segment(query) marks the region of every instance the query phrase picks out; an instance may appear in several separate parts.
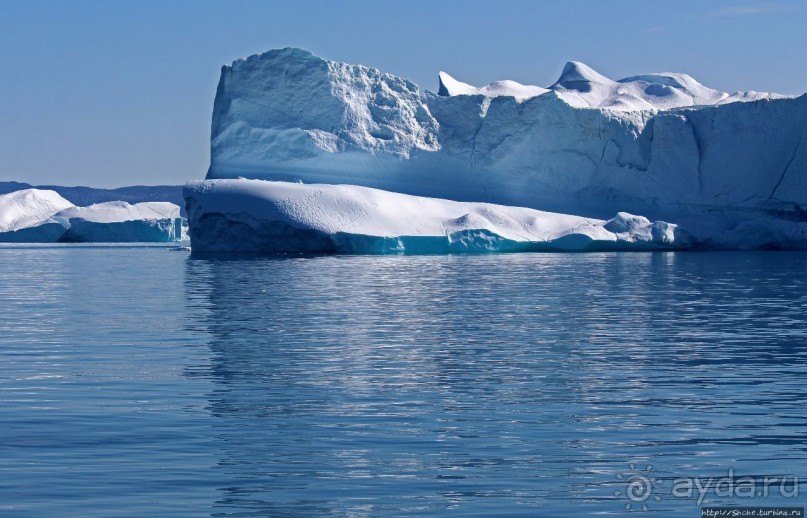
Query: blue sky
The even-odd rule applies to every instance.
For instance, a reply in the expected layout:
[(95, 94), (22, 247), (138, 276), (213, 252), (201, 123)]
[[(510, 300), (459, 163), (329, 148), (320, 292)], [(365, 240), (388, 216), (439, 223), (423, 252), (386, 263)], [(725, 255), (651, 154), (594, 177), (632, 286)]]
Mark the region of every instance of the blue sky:
[(545, 86), (555, 81), (566, 61), (579, 59), (612, 79), (655, 71), (687, 72), (708, 86), (728, 91), (753, 90), (798, 94), (807, 91), (807, 2), (800, 1), (576, 0), (554, 1), (314, 1), (98, 0), (0, 0), (0, 180), (112, 187), (136, 184), (179, 183), (204, 176), (208, 164), (210, 116), (220, 67), (234, 59), (273, 48), (292, 46), (304, 47), (328, 59), (371, 65), (412, 80), (427, 89), (435, 89), (438, 70), (445, 70), (463, 81), (481, 85), (504, 78)]

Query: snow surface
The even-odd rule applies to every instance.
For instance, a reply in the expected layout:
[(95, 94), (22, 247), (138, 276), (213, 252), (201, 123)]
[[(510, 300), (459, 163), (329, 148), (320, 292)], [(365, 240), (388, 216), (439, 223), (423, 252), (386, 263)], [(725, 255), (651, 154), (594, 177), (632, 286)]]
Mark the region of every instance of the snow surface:
[(139, 220), (150, 220), (173, 219), (179, 218), (179, 206), (169, 202), (145, 202), (134, 204), (122, 201), (111, 201), (92, 205), (85, 207), (70, 207), (60, 212), (58, 216), (68, 219), (78, 219), (98, 223), (112, 223)]
[(0, 242), (165, 242), (178, 240), (182, 236), (180, 210), (177, 205), (166, 202), (147, 202), (132, 204), (120, 201), (101, 203), (85, 207), (76, 207), (53, 191), (33, 189), (25, 189), (0, 196)]
[(719, 105), (734, 102), (748, 102), (766, 99), (783, 99), (788, 97), (779, 94), (752, 92), (739, 92), (731, 94), (706, 87), (687, 74), (675, 73), (658, 73), (635, 76), (615, 81), (607, 78), (581, 62), (569, 62), (565, 66), (560, 78), (550, 89), (556, 92), (559, 97), (572, 106), (583, 108), (600, 108), (621, 111), (664, 110), (693, 106)]
[[(0, 195), (30, 188), (55, 191), (76, 206), (87, 206), (92, 204), (113, 201), (125, 201), (132, 203), (159, 201), (172, 202), (184, 208), (184, 202), (182, 196), (183, 187), (179, 185), (132, 186), (109, 189), (89, 187), (85, 186), (37, 185), (12, 181), (0, 181)], [(184, 210), (180, 213), (184, 217)]]
[(470, 203), (414, 196), (351, 185), (306, 184), (253, 180), (210, 180), (189, 183), (185, 189), (193, 253), (256, 252), (363, 253), (433, 253), (539, 251), (640, 250), (674, 249), (688, 246), (687, 238), (673, 225), (621, 212), (608, 221), (517, 207), (480, 203)]
[(438, 95), (446, 96), (463, 95), (482, 95), (488, 97), (510, 96), (520, 100), (528, 99), (548, 92), (549, 90), (541, 87), (530, 85), (525, 85), (510, 80), (496, 81), (486, 86), (479, 88), (470, 85), (456, 80), (447, 73), (441, 71), (438, 76), (439, 82)]
[(14, 231), (42, 223), (48, 220), (61, 211), (73, 207), (73, 204), (54, 191), (48, 190), (26, 189), (6, 194), (0, 195), (0, 232)]
[(557, 82), (545, 90), (503, 81), (478, 89), (441, 73), (441, 95), (422, 91), (413, 83), (369, 67), (327, 61), (301, 49), (281, 49), (253, 56), (223, 67), (214, 107), (209, 178), (241, 178), (359, 185), (403, 193), (466, 201), (481, 201), (606, 218), (621, 210), (669, 220), (707, 211), (745, 211), (800, 219), (807, 207), (807, 96), (792, 98), (753, 92), (729, 94), (705, 87), (686, 74), (647, 74), (614, 81), (577, 62), (568, 63)]

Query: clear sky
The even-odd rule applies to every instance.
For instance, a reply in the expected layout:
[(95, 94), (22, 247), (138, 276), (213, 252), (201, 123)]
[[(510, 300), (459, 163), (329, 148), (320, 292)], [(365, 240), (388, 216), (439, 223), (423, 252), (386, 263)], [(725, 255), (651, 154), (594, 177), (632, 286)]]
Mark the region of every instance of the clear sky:
[(208, 164), (210, 119), (220, 66), (240, 57), (278, 47), (298, 46), (330, 59), (369, 65), (410, 79), (426, 89), (436, 89), (438, 71), (445, 70), (464, 82), (482, 85), (502, 78), (545, 86), (554, 82), (566, 61), (577, 60), (612, 78), (659, 71), (686, 72), (707, 85), (726, 91), (753, 90), (798, 94), (807, 91), (807, 1), (611, 0), (501, 1), (445, 0), (399, 1), (372, 0), (318, 1), (96, 0), (0, 0), (0, 180), (108, 187), (138, 184), (177, 183), (204, 176)]

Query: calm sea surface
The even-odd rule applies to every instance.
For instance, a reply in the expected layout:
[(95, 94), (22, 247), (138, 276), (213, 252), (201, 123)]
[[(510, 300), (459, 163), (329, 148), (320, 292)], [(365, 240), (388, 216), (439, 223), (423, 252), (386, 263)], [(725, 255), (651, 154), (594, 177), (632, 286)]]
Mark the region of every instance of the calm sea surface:
[[(700, 517), (697, 489), (689, 499), (672, 489), (683, 480), (727, 482), (704, 499), (703, 505), (806, 505), (807, 485), (793, 486), (794, 477), (807, 478), (807, 253), (644, 253), (200, 259), (163, 247), (0, 247), (0, 515), (380, 516), (416, 514), (579, 516), (626, 513), (643, 509), (665, 516)], [(760, 496), (764, 477), (790, 478)]]

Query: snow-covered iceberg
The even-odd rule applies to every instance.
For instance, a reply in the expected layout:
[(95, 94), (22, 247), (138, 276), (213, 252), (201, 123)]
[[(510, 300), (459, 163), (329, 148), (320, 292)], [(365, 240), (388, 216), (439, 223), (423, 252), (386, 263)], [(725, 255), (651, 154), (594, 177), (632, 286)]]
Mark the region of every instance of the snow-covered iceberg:
[(82, 207), (77, 207), (54, 191), (34, 189), (25, 189), (0, 196), (0, 242), (166, 242), (177, 241), (181, 238), (182, 228), (179, 207), (173, 203), (161, 202), (145, 202), (132, 205), (126, 202), (108, 202)]
[(688, 237), (671, 224), (622, 213), (607, 221), (517, 207), (420, 197), (352, 185), (307, 184), (254, 180), (212, 180), (188, 183), (185, 189), (193, 250), (197, 252), (338, 253), (380, 254), (391, 253), (447, 253), (480, 252), (628, 250), (653, 250), (682, 248), (689, 245)]
[[(556, 83), (545, 88), (501, 80), (479, 88), (440, 72), (438, 93), (424, 91), (409, 81), (369, 67), (328, 61), (301, 49), (280, 49), (253, 56), (223, 67), (213, 110), (210, 166), (206, 179), (249, 179), (362, 186), (391, 191), (385, 203), (401, 202), (394, 193), (581, 215), (605, 221), (621, 211), (677, 223), (686, 221), (687, 234), (702, 247), (803, 247), (807, 203), (807, 98), (755, 92), (727, 93), (708, 88), (686, 74), (652, 73), (613, 81), (580, 62), (568, 62)], [(228, 248), (198, 237), (206, 233), (204, 213), (189, 214), (194, 251)], [(724, 237), (745, 228), (756, 237), (747, 241)], [(230, 184), (228, 198), (238, 206), (234, 191), (251, 200), (248, 192)], [(188, 200), (186, 208), (203, 212), (212, 205)], [(188, 196), (203, 190), (197, 184), (185, 191)], [(220, 240), (236, 240), (219, 228)], [(255, 221), (262, 221), (267, 212), (257, 212)], [(263, 192), (256, 199), (275, 199)], [(210, 190), (225, 196), (219, 186)], [(249, 201), (250, 210), (261, 210)]]

